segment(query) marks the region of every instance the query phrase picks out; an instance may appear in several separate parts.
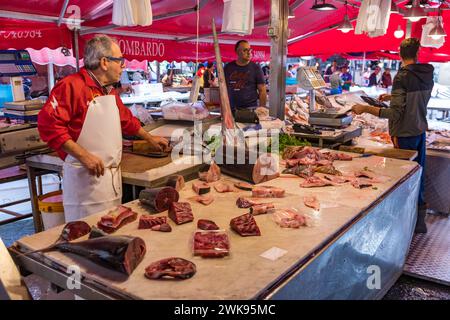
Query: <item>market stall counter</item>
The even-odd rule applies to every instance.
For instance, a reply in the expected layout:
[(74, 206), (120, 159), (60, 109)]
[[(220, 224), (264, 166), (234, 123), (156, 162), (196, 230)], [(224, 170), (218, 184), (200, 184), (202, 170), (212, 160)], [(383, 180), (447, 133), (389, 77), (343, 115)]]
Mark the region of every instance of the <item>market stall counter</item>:
[[(198, 180), (188, 182), (180, 192), (180, 201), (190, 203), (194, 216), (194, 222), (177, 225), (168, 219), (173, 231), (165, 233), (139, 229), (137, 220), (122, 227), (114, 234), (140, 237), (145, 241), (146, 253), (143, 260), (129, 277), (98, 265), (78, 256), (55, 251), (18, 257), (17, 261), (23, 268), (42, 276), (66, 289), (70, 271), (75, 265), (81, 269), (81, 288), (74, 293), (86, 299), (331, 299), (374, 299), (382, 297), (400, 275), (412, 237), (416, 216), (419, 181), (421, 169), (415, 162), (373, 156), (365, 159), (353, 153), (353, 161), (335, 161), (334, 166), (346, 175), (369, 168), (379, 181), (371, 187), (360, 189), (348, 184), (314, 188), (300, 188), (304, 179), (293, 175), (286, 174), (263, 184), (284, 189), (286, 193), (283, 198), (259, 199), (263, 202), (272, 202), (276, 209), (293, 209), (307, 217), (308, 225), (297, 228), (282, 228), (275, 221), (275, 213), (253, 215), (260, 230), (261, 236), (242, 237), (230, 229), (230, 220), (247, 213), (249, 209), (239, 209), (236, 205), (237, 197), (252, 197), (252, 191), (237, 190), (233, 192), (219, 193), (220, 188), (210, 188), (214, 202), (206, 206), (188, 199), (196, 195), (191, 185)], [(228, 234), (230, 255), (220, 258), (203, 258), (193, 255), (192, 242), (198, 219), (211, 219)], [(180, 257), (196, 264), (196, 272), (191, 278), (184, 280), (150, 280), (144, 276), (145, 270), (151, 263), (170, 257)], [(19, 239), (11, 249), (16, 253), (39, 249), (51, 244), (59, 237), (62, 226), (44, 232)], [(149, 213), (149, 208), (137, 201), (125, 204), (140, 215)], [(305, 206), (304, 199), (308, 196), (316, 196), (320, 204), (318, 211)], [(84, 219), (90, 225), (95, 225), (106, 212), (102, 212)], [(227, 183), (231, 185), (239, 180), (222, 175), (221, 181), (210, 184)], [(166, 211), (153, 216), (168, 216)], [(374, 277), (380, 281), (372, 281)]]

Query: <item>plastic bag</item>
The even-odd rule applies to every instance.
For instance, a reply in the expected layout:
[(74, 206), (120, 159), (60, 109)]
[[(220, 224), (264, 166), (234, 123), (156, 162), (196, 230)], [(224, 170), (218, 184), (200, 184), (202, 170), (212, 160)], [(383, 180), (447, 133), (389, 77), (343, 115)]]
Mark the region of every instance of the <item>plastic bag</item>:
[(204, 103), (201, 101), (193, 103), (184, 103), (177, 101), (169, 100), (161, 103), (162, 114), (164, 119), (169, 120), (176, 120), (193, 121), (205, 119), (209, 116), (209, 112)]
[(138, 104), (134, 104), (129, 108), (133, 115), (137, 118), (145, 125), (151, 124), (155, 122), (154, 121), (151, 116), (149, 111), (146, 109), (141, 105)]
[(285, 228), (299, 228), (303, 226), (308, 226), (308, 227), (316, 225), (317, 221), (317, 216), (313, 214), (308, 214), (302, 213), (297, 209), (292, 207), (290, 208), (281, 209), (277, 209), (272, 213), (272, 218), (280, 227)]

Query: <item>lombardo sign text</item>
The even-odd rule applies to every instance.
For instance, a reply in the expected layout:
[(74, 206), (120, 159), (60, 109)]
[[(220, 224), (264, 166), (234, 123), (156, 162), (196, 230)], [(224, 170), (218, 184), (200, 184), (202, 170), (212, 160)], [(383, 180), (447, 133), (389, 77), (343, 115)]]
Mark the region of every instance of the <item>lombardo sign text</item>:
[(140, 56), (148, 58), (149, 57), (155, 57), (163, 58), (165, 51), (165, 44), (161, 42), (148, 41), (144, 41), (130, 40), (121, 39), (118, 41), (121, 50), (124, 55), (135, 56)]

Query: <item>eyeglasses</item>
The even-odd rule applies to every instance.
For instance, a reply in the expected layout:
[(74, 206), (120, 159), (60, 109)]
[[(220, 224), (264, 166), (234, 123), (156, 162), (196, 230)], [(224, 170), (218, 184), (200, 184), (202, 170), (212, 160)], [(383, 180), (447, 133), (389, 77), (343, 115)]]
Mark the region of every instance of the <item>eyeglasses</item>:
[(123, 66), (125, 65), (125, 58), (123, 57), (117, 57), (105, 56), (105, 58), (111, 61), (120, 62), (120, 65)]

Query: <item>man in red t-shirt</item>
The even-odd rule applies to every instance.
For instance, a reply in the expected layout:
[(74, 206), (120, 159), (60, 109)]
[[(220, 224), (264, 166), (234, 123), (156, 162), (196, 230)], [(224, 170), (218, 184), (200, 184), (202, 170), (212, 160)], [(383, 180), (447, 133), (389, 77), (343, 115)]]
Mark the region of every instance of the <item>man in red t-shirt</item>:
[(66, 221), (77, 220), (94, 213), (115, 207), (121, 203), (122, 194), (120, 165), (122, 153), (122, 134), (139, 136), (151, 145), (155, 151), (169, 151), (168, 141), (164, 138), (152, 136), (141, 127), (140, 123), (123, 104), (113, 85), (119, 81), (124, 65), (124, 59), (117, 43), (108, 36), (102, 35), (93, 38), (86, 44), (84, 56), (85, 67), (80, 72), (71, 75), (58, 82), (38, 116), (38, 128), (42, 139), (64, 159), (63, 176), (63, 199)]

